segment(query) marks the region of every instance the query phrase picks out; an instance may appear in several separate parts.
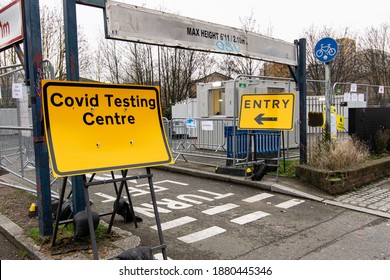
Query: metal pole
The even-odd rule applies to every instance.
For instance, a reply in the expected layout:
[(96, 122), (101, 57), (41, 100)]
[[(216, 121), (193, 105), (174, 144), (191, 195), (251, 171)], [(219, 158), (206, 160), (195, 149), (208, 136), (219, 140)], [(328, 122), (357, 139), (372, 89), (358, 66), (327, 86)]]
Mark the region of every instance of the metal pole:
[(22, 65), (25, 67), (25, 65), (24, 61), (25, 61), (23, 52), (19, 44), (14, 44), (13, 47), (14, 45), (14, 49)]
[(331, 139), (331, 101), (332, 93), (331, 78), (331, 74), (330, 63), (328, 62), (326, 63), (325, 64), (325, 101), (326, 109), (325, 107), (326, 113), (326, 119), (324, 136), (326, 141), (330, 141)]
[(60, 220), (61, 210), (63, 203), (65, 194), (65, 190), (68, 177), (64, 177), (63, 180), (61, 187), (59, 199), (58, 206), (56, 214), (55, 225), (53, 234), (52, 239), (52, 245), (50, 246), (54, 247), (55, 245), (57, 236), (58, 228)]
[(148, 177), (148, 180), (153, 206), (155, 217), (157, 229), (158, 231), (159, 239), (163, 257), (164, 260), (167, 260), (167, 255), (166, 248), (164, 240), (162, 228), (158, 210), (157, 202), (154, 188), (153, 184), (152, 175), (150, 167), (147, 167), (146, 169)]
[[(67, 80), (75, 81), (79, 81), (79, 67), (78, 52), (77, 31), (76, 8), (76, 0), (63, 0), (64, 20), (65, 39), (66, 59), (66, 70)], [(83, 180), (82, 176), (71, 176), (72, 186), (72, 194), (73, 198), (72, 201), (74, 210), (74, 214), (85, 209), (86, 205), (85, 206), (84, 189)], [(77, 136), (75, 134), (75, 139)], [(78, 159), (74, 159), (75, 161)]]
[(307, 96), (306, 71), (306, 38), (301, 38), (298, 43), (298, 77), (299, 97), (299, 101), (300, 109), (299, 107), (300, 129), (300, 164), (307, 164), (307, 107), (306, 109), (307, 103), (306, 104)]
[(232, 165), (235, 166), (237, 161), (236, 156), (237, 152), (236, 141), (236, 133), (238, 114), (239, 113), (238, 106), (239, 94), (238, 89), (236, 86), (236, 84), (239, 79), (242, 75), (237, 75), (235, 79), (233, 84), (234, 88), (233, 110), (234, 110), (233, 125), (232, 145), (233, 161)]
[(30, 87), (33, 124), (34, 148), (35, 154), (36, 180), (39, 229), (40, 235), (45, 236), (51, 235), (53, 230), (52, 223), (51, 198), (50, 184), (49, 161), (48, 152), (43, 129), (43, 121), (41, 101), (41, 82), (43, 70), (42, 63), (42, 55), (41, 36), (39, 4), (39, 0), (31, 0), (29, 1), (23, 1), (24, 32), (25, 34), (24, 46), (25, 50), (25, 74), (27, 83)]
[(86, 181), (86, 176), (84, 175), (82, 176), (77, 176), (80, 177), (83, 181), (83, 187), (86, 209), (90, 238), (94, 260), (98, 260), (99, 259), (98, 255), (98, 251), (95, 233), (92, 215), (92, 211), (89, 203), (89, 199), (88, 186), (85, 185)]

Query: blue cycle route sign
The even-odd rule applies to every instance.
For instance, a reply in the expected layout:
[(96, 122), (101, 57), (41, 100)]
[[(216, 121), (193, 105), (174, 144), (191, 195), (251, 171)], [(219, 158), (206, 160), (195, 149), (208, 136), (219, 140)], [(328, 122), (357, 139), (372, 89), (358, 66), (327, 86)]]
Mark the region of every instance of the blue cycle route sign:
[(314, 52), (315, 57), (321, 62), (326, 62), (324, 63), (331, 61), (336, 55), (338, 51), (338, 45), (337, 43), (334, 39), (326, 37), (318, 41), (315, 47)]

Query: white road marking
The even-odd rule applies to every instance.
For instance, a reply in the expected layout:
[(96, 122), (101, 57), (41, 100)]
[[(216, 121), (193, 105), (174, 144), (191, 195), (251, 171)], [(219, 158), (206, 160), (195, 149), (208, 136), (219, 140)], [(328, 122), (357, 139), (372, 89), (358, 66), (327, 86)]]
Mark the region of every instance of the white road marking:
[[(184, 186), (189, 186), (187, 185), (189, 184), (180, 182), (169, 180), (164, 180), (160, 181), (157, 181), (153, 182), (154, 186), (156, 184), (157, 186), (157, 184), (159, 185), (167, 183), (172, 184)], [(149, 186), (149, 183), (146, 183), (137, 185), (135, 186), (137, 187)]]
[[(112, 178), (111, 174), (107, 173), (100, 173), (100, 175), (96, 175), (92, 178), (95, 180), (104, 181), (109, 180), (113, 179)], [(117, 179), (123, 178), (122, 176), (118, 174), (114, 174), (114, 178)], [(129, 182), (136, 184), (137, 182), (136, 178), (131, 180), (126, 181)], [(90, 179), (92, 176), (92, 174), (86, 174), (86, 177)], [(120, 182), (117, 183), (120, 184)]]
[(191, 234), (180, 237), (178, 239), (186, 243), (192, 243), (200, 241), (214, 236), (222, 233), (226, 231), (225, 229), (215, 226), (208, 228), (201, 231), (196, 232)]
[(257, 195), (241, 200), (245, 202), (251, 203), (263, 200), (274, 196), (273, 194), (266, 193), (262, 193)]
[(281, 208), (283, 209), (287, 209), (294, 206), (298, 205), (304, 202), (305, 200), (296, 199), (292, 199), (290, 200), (289, 200), (285, 202), (275, 205), (275, 207)]
[[(174, 228), (197, 220), (197, 219), (187, 216), (170, 221), (166, 222), (161, 224), (162, 230), (166, 230)], [(151, 228), (157, 230), (157, 226), (151, 226)]]
[(216, 199), (222, 199), (227, 197), (235, 195), (232, 193), (222, 194), (208, 191), (204, 190), (198, 190), (198, 192), (200, 192), (208, 194), (215, 197), (213, 198)]
[(23, 168), (26, 169), (30, 170), (35, 169), (35, 166), (31, 165), (28, 165)]
[(240, 225), (243, 225), (249, 223), (267, 216), (271, 214), (265, 212), (259, 211), (258, 211), (236, 218), (231, 220), (231, 222), (236, 223)]
[(96, 193), (95, 194), (95, 195), (105, 198), (105, 200), (102, 200), (101, 203), (103, 203), (114, 202), (116, 199), (116, 197), (112, 196), (99, 192), (98, 192)]
[(239, 207), (240, 206), (232, 203), (227, 203), (229, 204), (226, 204), (218, 206), (202, 211), (202, 213), (209, 215), (213, 215), (217, 214), (233, 209), (237, 207)]
[[(157, 253), (153, 255), (156, 260), (164, 260), (163, 255), (162, 253)], [(169, 257), (167, 257), (168, 260), (173, 260)]]

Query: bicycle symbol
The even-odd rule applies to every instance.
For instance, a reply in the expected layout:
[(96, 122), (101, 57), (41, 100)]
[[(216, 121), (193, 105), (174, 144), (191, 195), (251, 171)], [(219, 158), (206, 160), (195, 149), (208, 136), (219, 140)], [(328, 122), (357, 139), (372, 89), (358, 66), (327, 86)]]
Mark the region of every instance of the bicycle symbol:
[(330, 43), (326, 45), (322, 43), (320, 49), (316, 51), (316, 57), (321, 57), (325, 60), (329, 59), (328, 58), (328, 55), (332, 57), (337, 53), (336, 49), (329, 46), (331, 45)]

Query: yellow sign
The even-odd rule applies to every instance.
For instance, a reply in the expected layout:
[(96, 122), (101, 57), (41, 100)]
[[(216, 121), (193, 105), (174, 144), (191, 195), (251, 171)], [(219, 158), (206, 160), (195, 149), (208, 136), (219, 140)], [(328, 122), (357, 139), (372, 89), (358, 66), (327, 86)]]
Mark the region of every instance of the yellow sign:
[[(331, 128), (331, 138), (337, 138), (337, 130), (342, 131), (344, 131), (345, 118), (342, 115), (338, 115), (337, 112), (336, 106), (331, 106), (330, 112), (331, 116), (331, 124), (330, 122)], [(326, 105), (323, 105), (323, 113), (324, 123), (322, 127), (323, 129), (325, 128), (326, 120)]]
[(126, 85), (53, 81), (42, 81), (42, 96), (46, 136), (52, 168), (55, 177), (71, 176), (94, 172), (154, 166), (172, 163), (172, 157), (164, 130), (160, 104), (159, 88), (150, 86)]
[(337, 115), (336, 126), (337, 126), (337, 130), (342, 131), (346, 130), (345, 129), (345, 117), (341, 115)]
[(293, 130), (293, 117), (295, 105), (295, 97), (294, 93), (277, 93), (275, 94), (243, 94), (241, 97), (241, 107), (239, 119), (239, 129), (258, 129), (281, 130)]
[[(331, 108), (330, 113), (335, 115), (336, 121), (336, 126), (337, 130), (344, 131), (345, 127), (345, 120), (344, 116), (340, 115), (337, 114), (336, 106), (331, 106)], [(326, 120), (326, 105), (323, 105), (323, 112), (324, 120)], [(326, 125), (323, 125), (323, 129), (325, 126)]]

